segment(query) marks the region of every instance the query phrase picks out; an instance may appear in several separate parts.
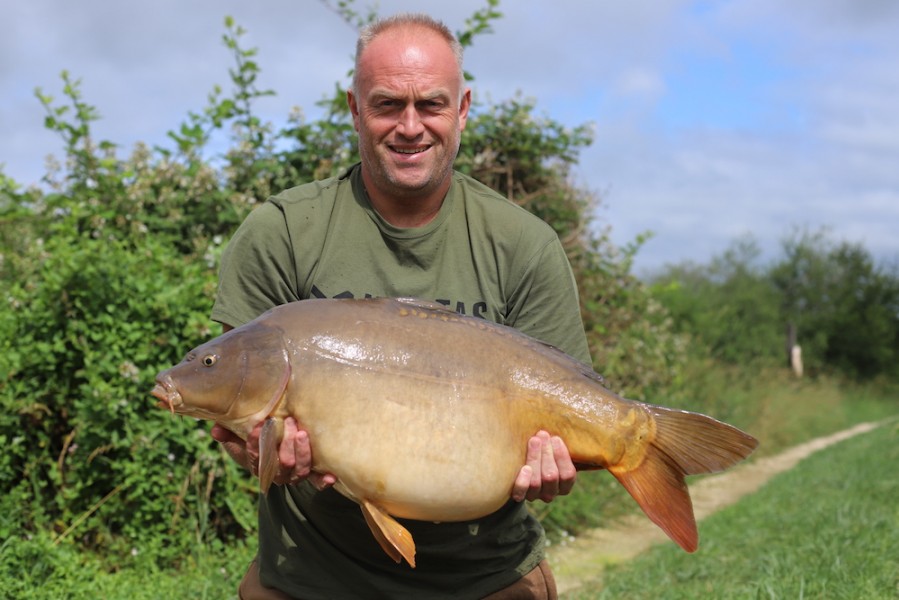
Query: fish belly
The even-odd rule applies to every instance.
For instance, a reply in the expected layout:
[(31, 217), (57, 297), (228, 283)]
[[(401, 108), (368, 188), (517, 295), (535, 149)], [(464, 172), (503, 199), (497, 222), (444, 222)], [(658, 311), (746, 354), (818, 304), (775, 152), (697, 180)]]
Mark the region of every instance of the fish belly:
[(494, 389), (452, 381), (330, 366), (312, 375), (308, 367), (298, 387), (300, 394), (291, 411), (309, 432), (317, 471), (334, 473), (353, 496), (373, 502), (398, 517), (432, 521), (458, 521), (476, 518), (497, 510), (509, 500), (515, 476), (524, 463), (527, 439), (534, 431), (525, 431), (516, 417), (510, 414), (508, 399), (500, 397)]

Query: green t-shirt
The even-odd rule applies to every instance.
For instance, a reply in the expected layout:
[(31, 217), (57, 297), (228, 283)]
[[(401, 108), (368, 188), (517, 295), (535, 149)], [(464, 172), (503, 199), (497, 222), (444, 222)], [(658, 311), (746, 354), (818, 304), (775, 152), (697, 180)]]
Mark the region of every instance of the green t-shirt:
[[(314, 297), (410, 297), (442, 303), (459, 312), (511, 326), (590, 363), (573, 274), (557, 235), (549, 226), (473, 179), (456, 172), (438, 216), (422, 228), (401, 229), (388, 224), (370, 206), (357, 165), (340, 177), (302, 185), (282, 192), (254, 210), (234, 235), (223, 257), (218, 293), (211, 317), (236, 328), (276, 305)], [(377, 545), (357, 505), (331, 489), (319, 493), (309, 484), (275, 487), (260, 500), (259, 533), (261, 582), (301, 598), (479, 598), (509, 585), (536, 566), (543, 557), (543, 529), (522, 504), (511, 502), (495, 513), (473, 522), (439, 524), (401, 520), (416, 540), (416, 568), (394, 563)]]

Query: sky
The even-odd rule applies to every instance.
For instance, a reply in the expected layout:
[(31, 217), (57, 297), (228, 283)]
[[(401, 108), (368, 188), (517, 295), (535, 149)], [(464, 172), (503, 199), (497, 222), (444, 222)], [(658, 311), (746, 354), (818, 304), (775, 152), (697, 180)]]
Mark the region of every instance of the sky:
[[(503, 0), (491, 34), (478, 36), (464, 57), (475, 99), (496, 103), (519, 94), (536, 101), (536, 112), (572, 127), (591, 123), (596, 141), (582, 152), (573, 180), (600, 197), (594, 223), (622, 247), (651, 232), (637, 254), (633, 269), (648, 275), (670, 264), (707, 263), (749, 234), (760, 245), (763, 262), (781, 258), (781, 244), (800, 230), (826, 230), (833, 241), (861, 243), (880, 264), (899, 264), (899, 18), (899, 1), (879, 0)], [(292, 109), (300, 107), (309, 120), (317, 117), (316, 101), (329, 94), (351, 69), (356, 32), (323, 2), (315, 0), (157, 0), (153, 2), (125, 0), (0, 0), (0, 163), (2, 172), (24, 186), (41, 180), (47, 155), (61, 156), (63, 141), (43, 127), (44, 109), (34, 95), (36, 87), (61, 101), (61, 70), (80, 80), (84, 101), (97, 107), (102, 119), (94, 125), (95, 137), (119, 143), (125, 156), (137, 141), (172, 147), (165, 134), (203, 108), (214, 85), (228, 86), (232, 59), (221, 40), (227, 15), (248, 31), (242, 45), (258, 48), (259, 88), (275, 90), (276, 96), (259, 100), (256, 113), (277, 126), (284, 125)], [(380, 0), (377, 12), (426, 11), (457, 32), (485, 0), (424, 1)], [(357, 0), (359, 11), (375, 4)]]

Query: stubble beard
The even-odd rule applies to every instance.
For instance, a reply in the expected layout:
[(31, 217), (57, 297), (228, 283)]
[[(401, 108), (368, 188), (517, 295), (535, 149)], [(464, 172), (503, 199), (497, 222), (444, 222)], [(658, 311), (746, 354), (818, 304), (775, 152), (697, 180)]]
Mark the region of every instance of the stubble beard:
[[(364, 167), (366, 167), (375, 184), (383, 191), (397, 198), (414, 198), (423, 196), (438, 189), (451, 175), (455, 158), (459, 149), (460, 136), (455, 136), (455, 140), (448, 140), (454, 149), (451, 157), (447, 154), (447, 146), (433, 147), (427, 152), (441, 152), (441, 155), (434, 158), (430, 169), (424, 165), (410, 169), (393, 163), (390, 150), (382, 145), (369, 150), (370, 146), (360, 143), (360, 156)], [(413, 177), (405, 177), (410, 173), (403, 173), (408, 170), (419, 170), (423, 172)]]

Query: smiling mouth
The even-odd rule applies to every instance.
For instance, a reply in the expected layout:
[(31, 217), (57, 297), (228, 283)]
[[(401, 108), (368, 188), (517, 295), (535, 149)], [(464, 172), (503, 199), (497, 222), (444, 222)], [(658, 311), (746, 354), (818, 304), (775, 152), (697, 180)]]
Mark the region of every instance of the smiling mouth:
[(424, 152), (430, 148), (430, 146), (425, 147), (409, 148), (403, 148), (392, 146), (389, 148), (394, 152), (399, 154), (408, 155), (413, 155), (418, 154)]

